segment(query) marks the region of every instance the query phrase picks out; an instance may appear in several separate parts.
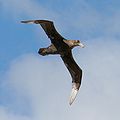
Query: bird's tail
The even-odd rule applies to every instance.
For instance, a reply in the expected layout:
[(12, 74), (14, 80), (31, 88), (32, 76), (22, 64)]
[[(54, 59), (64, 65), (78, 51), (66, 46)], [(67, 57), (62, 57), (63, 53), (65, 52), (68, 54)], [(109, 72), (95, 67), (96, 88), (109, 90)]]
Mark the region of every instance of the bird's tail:
[(72, 85), (72, 90), (70, 95), (69, 104), (71, 105), (74, 101), (78, 93), (80, 85), (80, 83), (77, 83), (73, 82)]

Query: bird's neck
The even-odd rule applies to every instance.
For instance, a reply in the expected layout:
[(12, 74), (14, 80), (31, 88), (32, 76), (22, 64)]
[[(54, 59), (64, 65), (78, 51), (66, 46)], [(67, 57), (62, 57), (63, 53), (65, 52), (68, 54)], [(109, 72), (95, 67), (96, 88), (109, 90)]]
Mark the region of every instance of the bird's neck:
[(75, 47), (77, 45), (74, 45), (74, 40), (63, 40), (71, 49)]

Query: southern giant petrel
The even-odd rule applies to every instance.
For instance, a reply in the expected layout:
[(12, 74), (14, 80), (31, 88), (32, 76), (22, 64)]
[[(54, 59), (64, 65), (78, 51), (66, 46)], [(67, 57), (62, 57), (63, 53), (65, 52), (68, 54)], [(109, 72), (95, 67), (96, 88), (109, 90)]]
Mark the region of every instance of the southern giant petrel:
[(79, 46), (83, 48), (85, 46), (78, 40), (68, 40), (63, 37), (59, 34), (55, 28), (53, 23), (52, 21), (44, 20), (28, 20), (26, 21), (20, 21), (23, 23), (31, 23), (40, 24), (43, 29), (47, 35), (50, 39), (51, 41), (51, 45), (46, 48), (40, 48), (38, 52), (39, 54), (43, 56), (51, 54), (59, 54), (63, 61), (65, 65), (69, 71), (71, 75), (72, 79), (72, 91), (70, 97), (69, 104), (71, 105), (75, 99), (81, 84), (82, 75), (82, 71), (80, 67), (78, 66), (73, 58), (72, 53), (72, 49), (77, 46)]

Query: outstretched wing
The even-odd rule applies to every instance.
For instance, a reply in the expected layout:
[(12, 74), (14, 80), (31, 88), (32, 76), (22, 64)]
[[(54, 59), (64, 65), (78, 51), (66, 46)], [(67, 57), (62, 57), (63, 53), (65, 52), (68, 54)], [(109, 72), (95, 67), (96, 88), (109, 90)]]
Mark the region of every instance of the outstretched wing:
[(68, 55), (61, 56), (61, 57), (64, 62), (64, 63), (69, 71), (71, 75), (72, 79), (72, 91), (70, 97), (70, 102), (69, 100), (70, 106), (72, 104), (75, 99), (81, 84), (82, 75), (82, 71), (80, 67), (78, 66), (73, 58), (71, 51), (70, 53), (66, 54)]
[(40, 24), (41, 26), (44, 30), (47, 35), (50, 39), (54, 39), (63, 40), (64, 39), (57, 31), (55, 27), (53, 22), (52, 21), (44, 20), (28, 20), (26, 21), (20, 21), (23, 23), (31, 23)]

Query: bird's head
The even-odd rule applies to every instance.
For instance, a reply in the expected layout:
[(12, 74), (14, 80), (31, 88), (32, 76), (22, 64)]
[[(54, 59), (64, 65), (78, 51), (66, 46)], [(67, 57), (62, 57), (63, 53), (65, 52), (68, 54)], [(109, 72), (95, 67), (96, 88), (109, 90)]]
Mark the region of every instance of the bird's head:
[(74, 46), (81, 46), (79, 47), (84, 48), (85, 46), (86, 45), (82, 44), (80, 40), (74, 40), (73, 42)]

